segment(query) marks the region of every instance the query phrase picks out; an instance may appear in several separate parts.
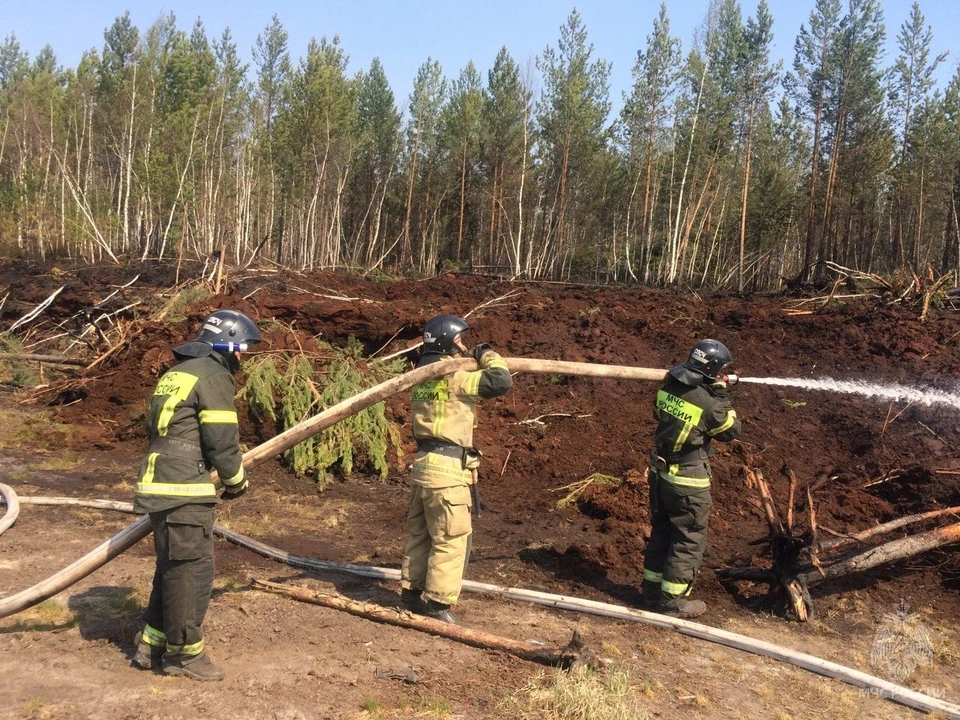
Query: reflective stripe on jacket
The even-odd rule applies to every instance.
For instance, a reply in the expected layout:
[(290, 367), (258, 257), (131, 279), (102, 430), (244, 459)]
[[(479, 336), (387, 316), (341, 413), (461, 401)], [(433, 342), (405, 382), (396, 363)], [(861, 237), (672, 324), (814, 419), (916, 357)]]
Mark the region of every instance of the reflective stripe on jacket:
[[(412, 424), (414, 437), (419, 441), (431, 439), (466, 448), (473, 447), (473, 429), (476, 423), (476, 405), (481, 400), (499, 396), (507, 392), (513, 384), (506, 364), (500, 355), (491, 350), (482, 355), (482, 368), (472, 371), (458, 370), (448, 375), (416, 385), (411, 392)], [(462, 460), (431, 452), (418, 452), (413, 463), (411, 482), (420, 486), (437, 488), (470, 484), (472, 480), (471, 472), (462, 468)], [(454, 358), (447, 356), (425, 356), (418, 366), (436, 362), (448, 362)]]
[[(239, 445), (238, 419), (234, 402), (234, 383), (232, 374), (216, 352), (206, 357), (185, 359), (161, 377), (151, 398), (147, 421), (147, 431), (152, 442), (157, 438), (173, 438), (179, 442), (162, 448), (160, 452), (149, 451), (141, 465), (136, 491), (135, 510), (142, 512), (156, 512), (187, 503), (213, 503), (218, 500), (209, 470), (216, 469), (222, 483), (227, 487), (244, 482), (244, 473)], [(197, 448), (199, 453), (178, 452), (177, 445)]]
[(656, 434), (656, 454), (668, 461), (666, 469), (659, 472), (662, 478), (676, 485), (694, 488), (709, 488), (712, 474), (708, 458), (713, 452), (710, 444), (712, 440), (729, 441), (741, 436), (741, 423), (731, 405), (725, 388), (705, 385), (690, 386), (669, 375), (667, 381), (657, 394), (654, 404), (654, 416), (658, 423)]

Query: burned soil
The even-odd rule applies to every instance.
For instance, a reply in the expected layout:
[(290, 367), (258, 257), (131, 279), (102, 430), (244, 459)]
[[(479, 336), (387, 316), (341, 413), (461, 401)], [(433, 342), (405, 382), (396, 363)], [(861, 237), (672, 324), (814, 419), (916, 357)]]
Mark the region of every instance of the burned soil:
[[(100, 300), (139, 274), (118, 296), (143, 309), (124, 341), (90, 370), (43, 378), (37, 387), (5, 390), (0, 406), (44, 432), (5, 431), (0, 478), (22, 494), (131, 499), (137, 464), (146, 444), (142, 426), (148, 395), (172, 359), (170, 347), (191, 337), (204, 314), (218, 307), (236, 308), (261, 321), (268, 351), (308, 349), (359, 340), (367, 357), (383, 357), (416, 343), (423, 322), (437, 312), (471, 313), (469, 342), (488, 342), (504, 355), (665, 369), (682, 361), (696, 339), (715, 336), (731, 348), (742, 376), (858, 380), (955, 390), (960, 372), (960, 313), (936, 309), (922, 322), (917, 309), (868, 299), (809, 303), (807, 315), (787, 312), (798, 300), (787, 296), (713, 297), (696, 292), (512, 282), (486, 277), (447, 274), (427, 279), (375, 281), (352, 275), (261, 270), (228, 274), (225, 292), (190, 305), (181, 320), (153, 321), (145, 310), (194, 268), (149, 264), (135, 267), (89, 266), (65, 269), (10, 265), (0, 269), (8, 300), (0, 310), (0, 326), (6, 328), (63, 286), (47, 310), (19, 335), (32, 342), (81, 322)], [(786, 502), (788, 472), (817, 488), (813, 496), (820, 526), (843, 535), (906, 515), (960, 504), (960, 409), (744, 383), (730, 393), (744, 427), (742, 440), (717, 448), (708, 550), (695, 593), (709, 604), (706, 623), (757, 635), (870, 671), (869, 652), (878, 621), (904, 600), (938, 633), (936, 663), (914, 686), (941, 689), (956, 700), (956, 618), (960, 609), (960, 555), (951, 547), (815, 587), (816, 622), (801, 625), (767, 613), (754, 603), (760, 588), (721, 586), (714, 569), (762, 564), (767, 523), (745, 485), (745, 466), (764, 473), (778, 502)], [(654, 383), (520, 374), (511, 393), (482, 407), (476, 439), (484, 454), (481, 484), (485, 513), (476, 521), (469, 579), (560, 593), (631, 606), (636, 604), (649, 525), (645, 473), (652, 444)], [(535, 669), (517, 660), (460, 648), (439, 639), (341, 618), (337, 613), (243, 590), (247, 577), (303, 578), (244, 550), (217, 542), (220, 600), (212, 606), (208, 630), (213, 648), (235, 645), (234, 667), (256, 668), (257, 651), (270, 660), (310, 656), (312, 665), (287, 704), (221, 703), (193, 687), (183, 711), (115, 701), (88, 711), (90, 717), (178, 717), (216, 707), (232, 707), (232, 717), (376, 717), (363, 698), (377, 696), (381, 717), (413, 717), (427, 696), (449, 700), (451, 717), (508, 717), (501, 695), (522, 685)], [(385, 482), (358, 470), (318, 491), (315, 482), (271, 461), (252, 471), (252, 492), (219, 511), (218, 521), (297, 555), (398, 568), (404, 540), (406, 465), (414, 448), (409, 432), (407, 397), (388, 400), (388, 416), (402, 425), (403, 452), (393, 453)], [(797, 718), (819, 716), (810, 709), (825, 700), (802, 686), (802, 672), (776, 669), (785, 685), (768, 695), (744, 688), (728, 698), (725, 683), (742, 685), (743, 655), (672, 638), (661, 630), (580, 618), (607, 649), (633, 659), (656, 689), (649, 700), (650, 713), (669, 718), (689, 714), (690, 695), (704, 717), (774, 717), (785, 701)], [(0, 594), (10, 594), (47, 576), (125, 524), (122, 516), (81, 523), (66, 510), (24, 507), (19, 523), (0, 538)], [(134, 606), (94, 629), (65, 632), (3, 621), (0, 643), (28, 663), (34, 650), (50, 660), (65, 643), (78, 672), (81, 653), (128, 655), (138, 616)], [(474, 596), (462, 603), (467, 620), (525, 638), (536, 632), (559, 642), (573, 620), (554, 613)], [(109, 576), (83, 593), (128, 587), (134, 599), (150, 581), (150, 546), (144, 542), (96, 574)], [(354, 669), (366, 635), (387, 639), (367, 665), (417, 665), (422, 679), (413, 688)], [(396, 588), (353, 578), (320, 578), (355, 596), (390, 603)], [(16, 707), (0, 709), (0, 717), (28, 717), (31, 697), (58, 718), (62, 709), (38, 686), (18, 693)], [(620, 479), (619, 485), (591, 485), (576, 503), (558, 510), (559, 488), (597, 473)], [(252, 448), (277, 430), (255, 420), (241, 403), (242, 441)], [(104, 658), (102, 675), (136, 688), (138, 671)], [(868, 697), (866, 716), (897, 717), (908, 711)], [(167, 703), (176, 691), (170, 679), (158, 678)], [(467, 671), (475, 657), (482, 654), (483, 678)], [(697, 663), (709, 663), (712, 677), (698, 680)], [(262, 699), (249, 674), (238, 682)], [(298, 644), (296, 627), (307, 628), (305, 645)]]

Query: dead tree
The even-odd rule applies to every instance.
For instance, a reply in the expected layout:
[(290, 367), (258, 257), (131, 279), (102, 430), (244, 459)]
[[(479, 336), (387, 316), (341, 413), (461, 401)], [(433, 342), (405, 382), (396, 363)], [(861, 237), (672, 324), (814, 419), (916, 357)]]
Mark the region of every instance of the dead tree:
[[(771, 567), (726, 568), (716, 571), (721, 582), (745, 581), (765, 583), (769, 586), (765, 601), (772, 608), (782, 611), (800, 621), (805, 621), (813, 616), (813, 604), (809, 591), (811, 586), (833, 579), (911, 557), (935, 548), (960, 541), (960, 507), (953, 507), (904, 517), (849, 535), (833, 533), (836, 537), (821, 541), (811, 484), (806, 485), (805, 496), (808, 519), (807, 528), (799, 528), (796, 522), (798, 481), (794, 471), (786, 468), (789, 483), (786, 519), (782, 520), (766, 481), (761, 472), (744, 465), (746, 484), (758, 494), (752, 503), (763, 511), (770, 529), (768, 537), (751, 542), (770, 546)], [(954, 522), (921, 532), (909, 532), (901, 537), (884, 541), (893, 532), (924, 522), (952, 518)]]

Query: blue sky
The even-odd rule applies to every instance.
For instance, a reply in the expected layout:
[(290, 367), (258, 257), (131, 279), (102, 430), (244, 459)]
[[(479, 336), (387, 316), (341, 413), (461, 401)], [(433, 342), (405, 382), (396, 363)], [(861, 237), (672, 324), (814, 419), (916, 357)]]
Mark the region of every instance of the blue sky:
[[(538, 79), (533, 60), (548, 45), (557, 46), (560, 28), (574, 7), (580, 12), (597, 56), (612, 63), (611, 94), (615, 106), (621, 105), (621, 94), (631, 87), (631, 70), (638, 50), (643, 47), (659, 9), (660, 0), (586, 0), (578, 4), (556, 0), (321, 0), (233, 0), (32, 0), (0, 0), (0, 35), (14, 35), (31, 58), (49, 42), (62, 65), (74, 67), (87, 47), (103, 48), (103, 30), (127, 9), (141, 32), (162, 15), (173, 11), (180, 28), (189, 31), (197, 17), (202, 19), (209, 37), (217, 37), (229, 26), (242, 58), (249, 63), (254, 42), (276, 13), (289, 34), (289, 50), (294, 61), (304, 53), (310, 38), (338, 35), (349, 57), (351, 72), (368, 68), (374, 56), (381, 59), (401, 108), (405, 107), (417, 68), (430, 56), (440, 62), (447, 77), (455, 78), (471, 59), (485, 76), (501, 46), (505, 45), (516, 61)], [(920, 7), (934, 33), (934, 53), (948, 50), (950, 54), (937, 73), (938, 87), (945, 87), (960, 61), (960, 0), (921, 0)], [(768, 0), (774, 19), (774, 56), (789, 65), (793, 57), (793, 43), (801, 23), (808, 19), (815, 0)], [(706, 11), (708, 0), (673, 0), (667, 4), (673, 34), (681, 38), (686, 51)], [(891, 65), (896, 54), (896, 34), (909, 13), (912, 0), (887, 0), (883, 3), (888, 39), (886, 63)], [(745, 17), (755, 11), (756, 0), (741, 0)]]

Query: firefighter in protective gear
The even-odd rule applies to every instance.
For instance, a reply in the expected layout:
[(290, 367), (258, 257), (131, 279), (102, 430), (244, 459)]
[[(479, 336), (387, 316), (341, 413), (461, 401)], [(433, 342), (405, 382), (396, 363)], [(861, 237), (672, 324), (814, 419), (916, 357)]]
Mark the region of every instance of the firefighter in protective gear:
[(709, 458), (713, 453), (712, 440), (731, 441), (740, 436), (741, 424), (729, 400), (726, 380), (722, 371), (734, 361), (724, 343), (708, 339), (696, 343), (685, 363), (669, 371), (655, 401), (654, 416), (658, 423), (655, 437), (656, 449), (651, 458), (649, 481), (650, 488), (651, 536), (645, 552), (642, 606), (646, 609), (677, 617), (692, 618), (701, 615), (707, 609), (703, 601), (688, 598), (705, 550), (708, 520), (711, 506), (710, 484), (712, 475)]
[(457, 623), (449, 608), (458, 601), (471, 543), (472, 525), (471, 484), (476, 482), (480, 456), (473, 446), (473, 430), (476, 423), (476, 406), (479, 401), (503, 395), (512, 387), (512, 378), (503, 358), (484, 343), (468, 350), (461, 336), (470, 328), (462, 318), (452, 315), (440, 315), (426, 322), (423, 333), (424, 351), (418, 366), (449, 362), (458, 356), (472, 356), (480, 367), (476, 371), (459, 370), (416, 386), (412, 391), (412, 430), (419, 447), (412, 465), (410, 503), (407, 522), (409, 534), (401, 569), (401, 603), (409, 610), (448, 622)]
[(147, 421), (150, 444), (139, 473), (134, 510), (149, 514), (157, 558), (152, 590), (133, 663), (143, 668), (161, 668), (169, 675), (182, 675), (197, 680), (222, 680), (224, 670), (212, 663), (206, 651), (201, 628), (211, 594), (214, 572), (213, 543), (214, 505), (219, 501), (210, 471), (215, 469), (224, 488), (222, 499), (240, 497), (248, 487), (240, 452), (233, 372), (239, 368), (238, 353), (262, 339), (256, 326), (246, 315), (230, 310), (218, 310), (207, 317), (196, 340), (172, 349), (178, 363), (162, 375), (151, 398)]

